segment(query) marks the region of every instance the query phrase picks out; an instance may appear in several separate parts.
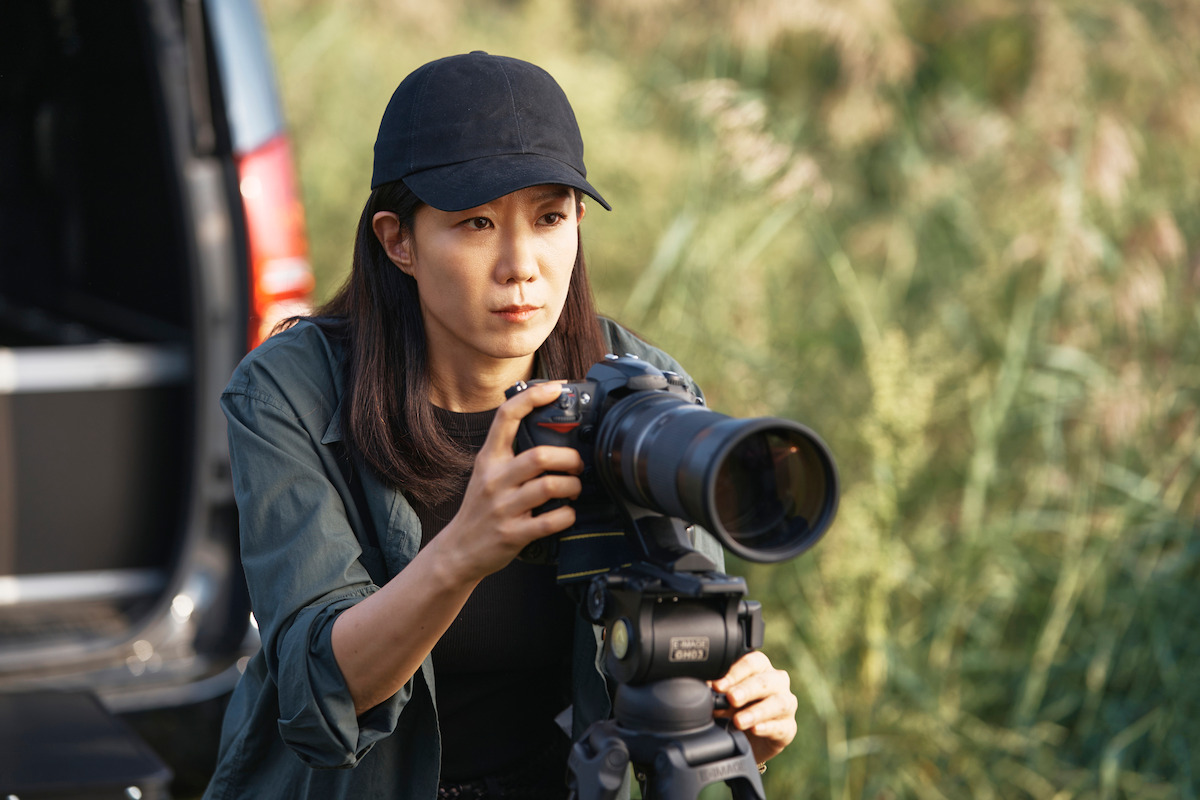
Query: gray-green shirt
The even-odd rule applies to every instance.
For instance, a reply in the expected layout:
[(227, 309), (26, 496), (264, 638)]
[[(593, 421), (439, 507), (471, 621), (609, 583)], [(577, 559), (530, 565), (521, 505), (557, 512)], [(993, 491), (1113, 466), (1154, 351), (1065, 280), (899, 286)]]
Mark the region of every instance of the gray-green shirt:
[[(356, 503), (343, 459), (340, 405), (343, 396), (341, 351), (313, 324), (304, 322), (269, 339), (241, 362), (220, 399), (228, 424), (234, 486), (239, 510), (242, 560), (262, 641), (233, 694), (224, 723), (218, 766), (204, 798), (214, 800), (286, 798), (432, 800), (436, 797), (440, 755), (433, 662), (429, 659), (399, 693), (359, 717), (331, 650), (330, 635), (335, 618), (404, 569), (417, 553), (421, 540), (420, 521), (404, 495), (380, 483), (369, 469), (355, 469), (365, 503)], [(609, 697), (602, 672), (598, 631), (581, 617), (577, 618), (573, 664), (575, 736), (609, 713)], [(672, 358), (609, 321), (602, 320), (611, 351), (635, 354), (662, 369), (684, 372)], [(722, 566), (724, 553), (712, 538), (700, 533), (696, 547)], [(366, 526), (358, 511), (364, 505), (373, 523)]]

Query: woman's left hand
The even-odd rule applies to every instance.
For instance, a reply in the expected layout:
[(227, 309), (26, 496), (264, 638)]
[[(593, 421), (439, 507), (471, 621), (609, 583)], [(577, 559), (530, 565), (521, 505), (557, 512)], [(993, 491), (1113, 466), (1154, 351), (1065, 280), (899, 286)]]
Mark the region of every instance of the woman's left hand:
[(712, 689), (724, 693), (729, 702), (730, 709), (715, 711), (715, 717), (732, 718), (734, 727), (745, 732), (757, 762), (762, 763), (779, 754), (795, 737), (797, 730), (795, 717), (799, 702), (790, 689), (790, 677), (786, 671), (773, 668), (767, 656), (758, 650), (740, 658), (721, 679), (711, 682)]

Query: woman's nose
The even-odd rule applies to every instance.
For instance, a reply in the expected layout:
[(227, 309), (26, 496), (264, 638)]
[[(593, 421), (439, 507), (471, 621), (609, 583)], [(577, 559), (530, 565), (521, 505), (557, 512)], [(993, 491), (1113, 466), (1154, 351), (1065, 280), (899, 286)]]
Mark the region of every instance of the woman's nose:
[(532, 235), (524, 231), (511, 231), (504, 237), (497, 262), (497, 279), (502, 283), (517, 283), (531, 281), (538, 275), (537, 254)]

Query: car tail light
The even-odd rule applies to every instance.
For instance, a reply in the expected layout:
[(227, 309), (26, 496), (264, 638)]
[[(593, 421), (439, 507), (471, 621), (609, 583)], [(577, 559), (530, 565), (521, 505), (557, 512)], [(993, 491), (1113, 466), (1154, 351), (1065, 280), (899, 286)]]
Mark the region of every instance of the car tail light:
[(304, 214), (296, 180), (289, 141), (281, 135), (238, 159), (239, 187), (246, 219), (250, 265), (250, 304), (248, 326), (248, 347), (253, 348), (267, 337), (278, 322), (288, 317), (310, 312), (315, 281), (309, 260)]

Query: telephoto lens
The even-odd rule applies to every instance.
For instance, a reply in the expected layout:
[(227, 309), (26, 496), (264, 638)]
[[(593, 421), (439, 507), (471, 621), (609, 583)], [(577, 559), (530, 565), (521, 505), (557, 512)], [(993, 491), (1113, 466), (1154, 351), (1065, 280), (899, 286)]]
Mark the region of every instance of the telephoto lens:
[(597, 432), (595, 460), (598, 476), (609, 492), (639, 506), (700, 525), (718, 537), (724, 547), (739, 557), (756, 562), (778, 562), (797, 556), (817, 542), (833, 521), (838, 501), (838, 479), (832, 455), (818, 436), (800, 423), (780, 418), (735, 419), (690, 402), (676, 394), (650, 391), (629, 393), (606, 411)]

